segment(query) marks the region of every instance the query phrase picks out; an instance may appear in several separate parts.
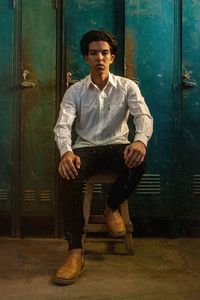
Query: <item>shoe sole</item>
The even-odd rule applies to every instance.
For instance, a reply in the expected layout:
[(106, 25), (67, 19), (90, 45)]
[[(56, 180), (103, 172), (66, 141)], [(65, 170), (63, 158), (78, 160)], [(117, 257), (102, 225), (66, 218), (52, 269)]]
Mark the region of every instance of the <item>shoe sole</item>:
[(72, 279), (64, 279), (56, 277), (53, 279), (54, 283), (61, 285), (69, 285), (75, 282), (80, 275), (81, 275), (84, 270), (84, 266), (83, 266), (78, 275)]

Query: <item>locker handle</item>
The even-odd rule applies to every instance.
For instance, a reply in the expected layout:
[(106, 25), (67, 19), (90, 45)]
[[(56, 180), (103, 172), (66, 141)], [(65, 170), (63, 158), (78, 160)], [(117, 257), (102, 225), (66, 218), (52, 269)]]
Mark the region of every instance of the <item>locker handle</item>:
[(21, 82), (21, 87), (26, 88), (32, 88), (36, 86), (36, 83), (31, 81), (25, 81)]
[(68, 88), (75, 83), (79, 81), (80, 80), (72, 79), (72, 73), (71, 72), (67, 72), (66, 77), (66, 84), (67, 88)]
[(187, 72), (183, 75), (182, 84), (183, 88), (193, 88), (197, 87), (197, 81), (193, 79), (190, 78), (190, 74)]
[(36, 86), (36, 83), (34, 81), (28, 80), (26, 78), (27, 76), (30, 72), (28, 70), (24, 70), (22, 75), (23, 77), (23, 81), (21, 83), (21, 87), (26, 88), (32, 88)]

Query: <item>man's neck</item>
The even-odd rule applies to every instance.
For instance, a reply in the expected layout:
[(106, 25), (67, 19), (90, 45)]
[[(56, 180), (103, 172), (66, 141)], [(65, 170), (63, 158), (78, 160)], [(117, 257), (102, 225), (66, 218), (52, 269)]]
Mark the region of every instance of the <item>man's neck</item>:
[(109, 74), (109, 73), (107, 74), (91, 74), (91, 76), (93, 83), (97, 85), (100, 90), (104, 90), (103, 89), (106, 85), (108, 80)]

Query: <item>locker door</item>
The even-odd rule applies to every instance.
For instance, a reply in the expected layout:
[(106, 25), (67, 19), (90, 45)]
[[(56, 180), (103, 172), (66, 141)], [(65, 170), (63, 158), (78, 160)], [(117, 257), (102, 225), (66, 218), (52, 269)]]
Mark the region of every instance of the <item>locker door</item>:
[(200, 214), (200, 54), (200, 1), (194, 0), (195, 1), (183, 0), (182, 3), (182, 81), (183, 79), (182, 88), (182, 136), (181, 134), (182, 142), (182, 174), (181, 172), (182, 180), (182, 217), (193, 220), (199, 220)]
[(53, 127), (55, 123), (56, 93), (56, 9), (55, 5), (56, 1), (48, 0), (44, 1), (40, 0), (31, 1), (27, 0), (22, 0), (21, 3), (21, 93), (21, 99), (20, 112), (21, 114), (20, 131), (20, 224), (23, 235), (32, 234), (52, 234), (54, 231), (54, 224), (56, 211), (55, 194), (55, 186), (56, 182), (55, 173), (56, 168), (55, 163), (55, 148), (53, 132)]
[(168, 220), (173, 217), (175, 202), (174, 188), (175, 153), (175, 149), (174, 145), (176, 140), (175, 133), (175, 117), (176, 112), (174, 103), (175, 95), (173, 87), (177, 79), (176, 65), (175, 60), (179, 60), (175, 51), (178, 46), (179, 37), (176, 31), (176, 22), (180, 22), (176, 17), (178, 8), (175, 4), (176, 1), (151, 1), (143, 0), (139, 1), (131, 0), (125, 0), (125, 58), (126, 76), (138, 81), (143, 94), (154, 118), (154, 132), (148, 146), (147, 161), (148, 168), (137, 190), (133, 203), (134, 216), (138, 218), (144, 218)]
[(0, 39), (0, 111), (0, 181), (0, 233), (11, 234), (11, 225), (12, 203), (12, 192), (15, 192), (15, 188), (13, 180), (13, 174), (12, 169), (15, 168), (14, 152), (15, 144), (15, 132), (13, 125), (15, 118), (15, 99), (14, 78), (13, 74), (14, 66), (14, 41), (14, 25), (15, 19), (14, 8), (11, 1), (0, 1), (0, 26), (1, 30)]

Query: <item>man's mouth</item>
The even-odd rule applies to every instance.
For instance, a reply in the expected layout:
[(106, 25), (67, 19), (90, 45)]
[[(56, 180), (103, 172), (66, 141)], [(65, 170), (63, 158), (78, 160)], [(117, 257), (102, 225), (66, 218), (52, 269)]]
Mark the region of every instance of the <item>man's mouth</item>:
[(96, 67), (104, 67), (104, 65), (102, 64), (97, 64)]

